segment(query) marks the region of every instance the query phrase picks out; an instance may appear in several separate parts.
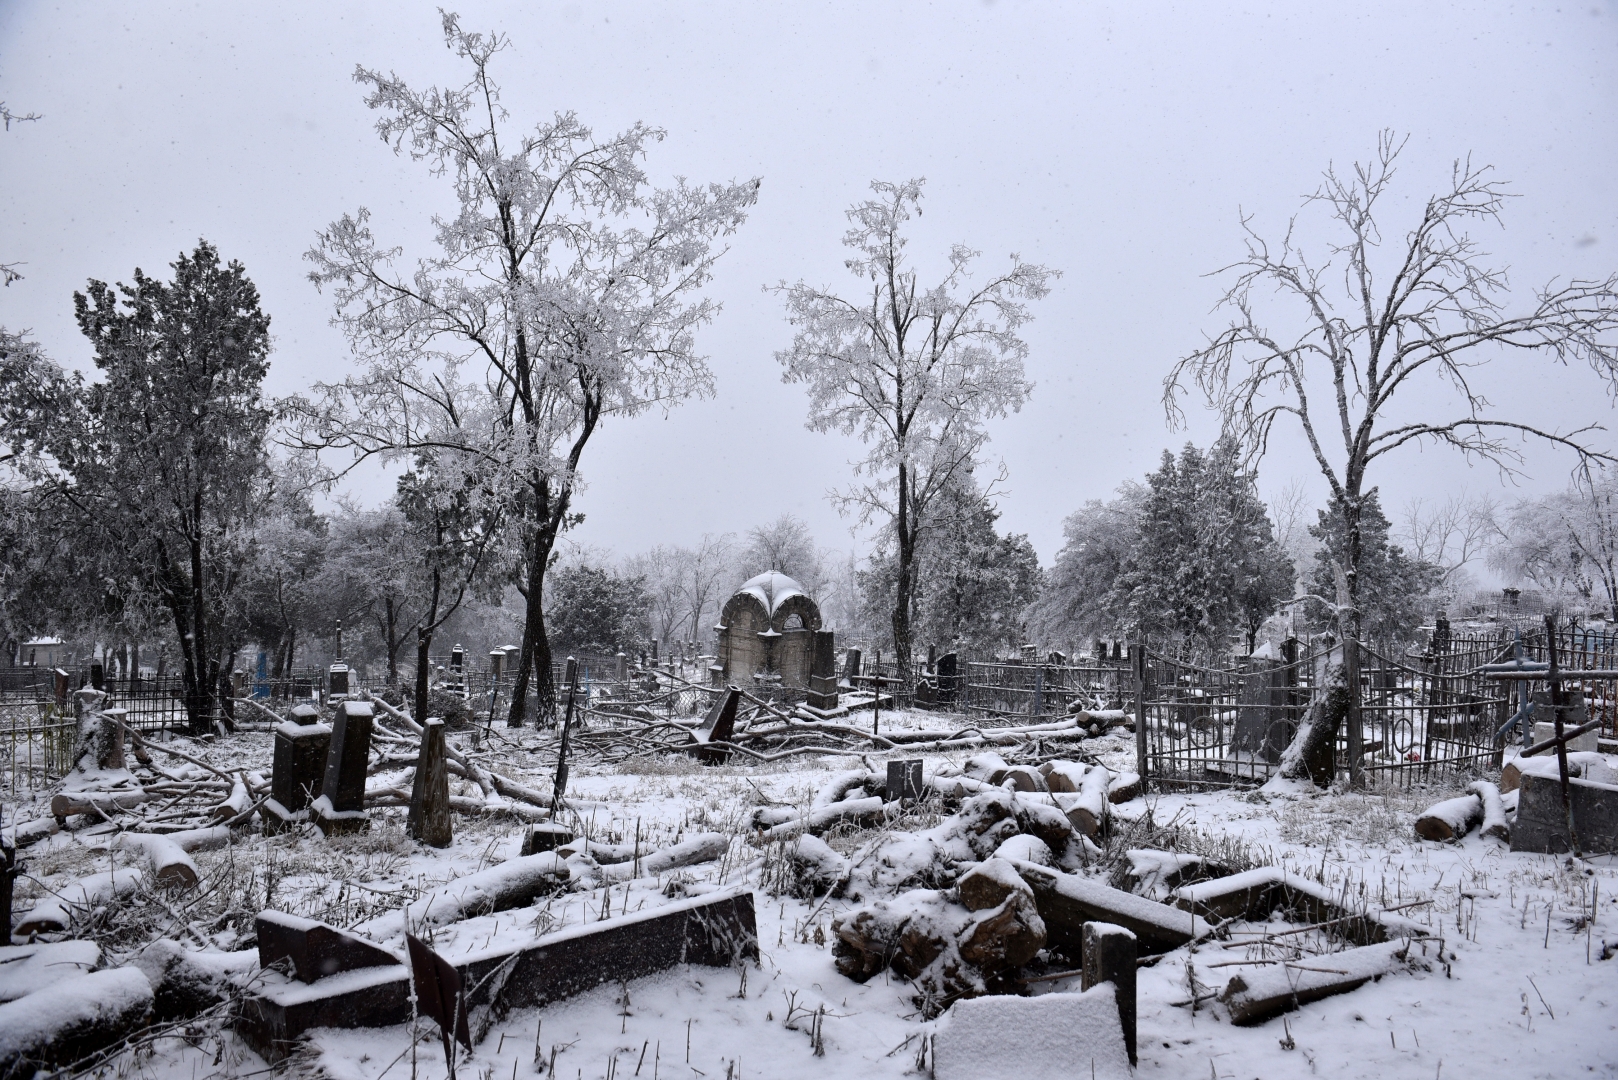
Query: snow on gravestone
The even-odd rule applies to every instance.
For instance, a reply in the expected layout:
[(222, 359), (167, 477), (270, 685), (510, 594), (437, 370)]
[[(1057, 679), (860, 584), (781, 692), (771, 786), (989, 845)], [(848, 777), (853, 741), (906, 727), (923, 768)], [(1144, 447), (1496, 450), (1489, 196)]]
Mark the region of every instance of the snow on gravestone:
[(339, 706), (332, 730), (321, 794), (310, 806), (310, 816), (326, 835), (363, 831), (369, 828), (369, 819), (364, 809), (364, 788), (367, 771), (372, 730), (373, 709), (369, 703), (346, 700)]
[(1092, 1063), (1096, 1080), (1127, 1080), (1132, 1076), (1113, 985), (1105, 983), (1079, 994), (1052, 993), (1031, 997), (991, 996), (955, 1002), (934, 1040), (934, 1075), (937, 1080), (1070, 1080), (1091, 1075)]

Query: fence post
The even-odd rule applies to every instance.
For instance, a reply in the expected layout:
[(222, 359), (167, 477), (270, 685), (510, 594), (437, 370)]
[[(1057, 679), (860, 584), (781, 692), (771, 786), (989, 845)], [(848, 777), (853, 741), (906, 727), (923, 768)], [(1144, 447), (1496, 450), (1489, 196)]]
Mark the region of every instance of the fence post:
[(1345, 675), (1349, 689), (1347, 708), (1347, 751), (1349, 758), (1350, 787), (1358, 789), (1362, 782), (1363, 734), (1362, 726), (1359, 641), (1350, 634), (1344, 641), (1344, 657)]
[(1145, 638), (1129, 645), (1134, 703), (1137, 771), (1141, 779), (1142, 793), (1148, 790), (1146, 711), (1146, 698), (1149, 693)]

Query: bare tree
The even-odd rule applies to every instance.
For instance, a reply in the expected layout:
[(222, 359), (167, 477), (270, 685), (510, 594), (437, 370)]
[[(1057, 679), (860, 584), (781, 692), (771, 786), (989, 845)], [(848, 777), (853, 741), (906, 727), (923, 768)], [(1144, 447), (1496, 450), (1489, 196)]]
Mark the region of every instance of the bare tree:
[(937, 285), (925, 289), (905, 260), (903, 227), (920, 208), (922, 179), (899, 184), (872, 182), (875, 198), (854, 205), (846, 214), (853, 225), (842, 242), (856, 253), (845, 265), (866, 284), (866, 293), (849, 299), (803, 282), (775, 289), (786, 297), (789, 321), (797, 330), (791, 347), (776, 354), (786, 381), (806, 384), (810, 399), (808, 427), (858, 436), (870, 449), (854, 470), (863, 481), (833, 496), (843, 512), (857, 511), (861, 523), (877, 521), (891, 533), (898, 559), (892, 626), (898, 662), (906, 666), (911, 658), (915, 560), (919, 538), (929, 528), (933, 502), (962, 470), (972, 467), (988, 437), (982, 422), (1020, 409), (1031, 388), (1023, 370), (1028, 348), (1016, 332), (1031, 317), (1023, 301), (1044, 297), (1057, 272), (1012, 256), (1009, 269), (979, 284), (970, 280), (971, 265), (980, 253), (957, 243), (949, 253), (949, 269)]
[(1606, 471), (1593, 471), (1579, 478), (1572, 490), (1523, 501), (1512, 508), (1500, 533), (1501, 541), (1490, 553), (1489, 564), (1515, 580), (1529, 581), (1560, 603), (1572, 601), (1604, 612), (1618, 622), (1618, 478)]
[(473, 513), (510, 523), (509, 574), (525, 599), (525, 627), (508, 720), (521, 725), (532, 677), (542, 713), (555, 708), (543, 603), (545, 576), (560, 535), (579, 518), (573, 509), (582, 452), (602, 423), (712, 392), (712, 373), (695, 349), (694, 332), (718, 310), (715, 301), (697, 298), (722, 250), (715, 243), (738, 228), (757, 195), (758, 181), (652, 189), (639, 161), (664, 132), (640, 124), (601, 142), (569, 112), (524, 132), (510, 130), (489, 65), (506, 39), (461, 31), (454, 15), (444, 15), (445, 43), (472, 68), (470, 82), (458, 88), (411, 89), (397, 76), (359, 67), (354, 78), (371, 88), (366, 104), (385, 113), (376, 128), (383, 138), (453, 184), (459, 207), (453, 218), (434, 218), (439, 252), (403, 275), (392, 267), (401, 250), (377, 243), (364, 209), (329, 226), (310, 253), (316, 285), (333, 287), (338, 323), (367, 369), (339, 385), (321, 386), (322, 401), (304, 406), (303, 444), (394, 461), (429, 453), (448, 488), (502, 503)]
[(1489, 498), (1458, 493), (1439, 501), (1418, 497), (1407, 503), (1404, 511), (1403, 532), (1413, 559), (1437, 566), (1442, 574), (1441, 585), (1450, 585), (1462, 574), (1467, 566), (1483, 557), (1488, 547), (1499, 534), (1496, 504)]
[[(1411, 443), (1444, 444), (1509, 472), (1521, 459), (1516, 440), (1530, 438), (1569, 448), (1583, 461), (1604, 457), (1583, 439), (1590, 427), (1564, 433), (1486, 416), (1488, 403), (1472, 382), (1474, 370), (1505, 353), (1540, 352), (1557, 361), (1584, 360), (1609, 382), (1618, 378), (1618, 277), (1546, 285), (1525, 314), (1507, 314), (1509, 294), (1505, 271), (1491, 267), (1466, 230), (1472, 223), (1499, 223), (1506, 195), (1503, 184), (1469, 161), (1455, 163), (1449, 188), (1428, 199), (1415, 225), (1384, 256), (1378, 202), (1389, 189), (1403, 142), (1384, 132), (1374, 159), (1343, 176), (1331, 167), (1305, 207), (1323, 209), (1337, 233), (1318, 265), (1294, 243), (1292, 225), (1273, 247), (1243, 217), (1247, 255), (1221, 272), (1235, 277), (1221, 303), (1235, 314), (1228, 328), (1176, 363), (1165, 381), (1164, 403), (1171, 422), (1181, 420), (1181, 398), (1195, 386), (1253, 456), (1264, 453), (1275, 422), (1286, 417), (1298, 423), (1344, 517), (1346, 556), (1336, 614), (1348, 642), (1358, 642), (1361, 626), (1359, 601), (1360, 515), (1373, 462)], [(1358, 725), (1350, 724), (1351, 771), (1358, 777)], [(1356, 653), (1347, 649), (1342, 677), (1357, 679)], [(1453, 403), (1447, 413), (1439, 403), (1446, 386)], [(1274, 296), (1274, 316), (1259, 308)]]

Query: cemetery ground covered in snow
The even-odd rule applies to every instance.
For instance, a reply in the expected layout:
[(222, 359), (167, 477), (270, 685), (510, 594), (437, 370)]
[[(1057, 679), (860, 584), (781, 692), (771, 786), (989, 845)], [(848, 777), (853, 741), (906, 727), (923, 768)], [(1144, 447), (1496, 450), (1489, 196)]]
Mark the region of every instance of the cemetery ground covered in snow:
[[(1416, 818), (1458, 787), (1358, 794), (1278, 781), (1260, 789), (1138, 794), (1132, 788), (1136, 741), (1124, 726), (1091, 738), (967, 733), (961, 749), (911, 754), (886, 749), (707, 765), (683, 751), (575, 762), (552, 841), (573, 834), (560, 855), (524, 856), (526, 838), (549, 814), (459, 776), (450, 780), (454, 840), (442, 849), (411, 840), (396, 791), (410, 792), (416, 763), (397, 722), (381, 707), (368, 761), (366, 831), (328, 837), (308, 821), (267, 836), (221, 776), (236, 778), (256, 804), (270, 792), (273, 732), (247, 729), (216, 740), (144, 739), (151, 764), (69, 778), (82, 791), (163, 790), (124, 812), (105, 802), (54, 827), (51, 790), (23, 800), (6, 824), (27, 866), (15, 884), (18, 933), (0, 968), (0, 1054), (16, 1076), (29, 1027), (63, 1022), (36, 1006), (69, 987), (94, 997), (85, 969), (141, 974), (156, 993), (153, 1015), (113, 1033), (117, 1051), (79, 1063), (97, 1076), (249, 1077), (270, 1067), (351, 1080), (448, 1074), (433, 1020), (354, 1024), (339, 988), (387, 970), (371, 967), (312, 979), (262, 968), (256, 916), (269, 909), (335, 926), (402, 959), (406, 925), (452, 964), (723, 897), (751, 896), (757, 957), (639, 972), (581, 953), (590, 987), (537, 1007), (473, 1006), (470, 1050), (457, 1050), (459, 1076), (707, 1077), (994, 1076), (1001, 1060), (1019, 1076), (1128, 1075), (1116, 1032), (1090, 1042), (1013, 1017), (989, 1059), (969, 1040), (949, 1041), (963, 1007), (983, 992), (1080, 999), (1079, 956), (1062, 945), (1065, 915), (1047, 891), (1019, 909), (1021, 881), (1080, 880), (1142, 933), (1136, 996), (1139, 1077), (1423, 1077), (1448, 1075), (1601, 1076), (1618, 1069), (1618, 859), (1521, 853), (1475, 829), (1454, 843), (1419, 840)], [(448, 750), (475, 774), (549, 793), (558, 759), (555, 733), (497, 728), (449, 733)], [(1394, 944), (1364, 985), (1235, 1025), (1232, 977), (1336, 980), (1380, 947), (1334, 933), (1353, 916)], [(241, 1030), (244, 1002), (275, 995), (323, 999), (303, 1040), (273, 1051)], [(234, 823), (189, 853), (196, 879), (160, 883), (153, 852), (115, 838), (140, 833), (185, 837), (219, 819)], [(1294, 889), (1267, 914), (1221, 908), (1205, 890), (1269, 866)], [(972, 719), (945, 713), (888, 712), (881, 730), (896, 738), (972, 728)], [(887, 758), (922, 761), (923, 797), (884, 801)], [(502, 898), (498, 869), (539, 864), (543, 887)], [(986, 913), (1020, 955), (972, 953)], [(974, 903), (987, 867), (1012, 867), (1012, 883)], [(1085, 776), (1101, 779), (1119, 802), (1085, 801)], [(1342, 908), (1335, 927), (1308, 898)]]

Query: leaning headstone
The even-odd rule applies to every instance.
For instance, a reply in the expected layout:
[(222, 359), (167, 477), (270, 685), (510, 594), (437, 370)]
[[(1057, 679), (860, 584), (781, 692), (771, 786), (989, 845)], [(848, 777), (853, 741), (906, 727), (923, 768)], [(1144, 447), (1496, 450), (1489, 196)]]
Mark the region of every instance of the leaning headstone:
[(891, 761), (887, 762), (887, 776), (884, 797), (885, 801), (895, 801), (905, 799), (921, 799), (923, 792), (922, 760)]
[(1088, 990), (1102, 983), (1111, 983), (1115, 990), (1119, 1019), (1130, 1064), (1137, 1065), (1136, 1016), (1136, 937), (1128, 930), (1114, 924), (1099, 922), (1086, 922), (1082, 932), (1082, 990)]
[(370, 821), (364, 810), (364, 787), (368, 765), (373, 713), (370, 703), (346, 700), (339, 706), (332, 730), (321, 794), (310, 806), (310, 816), (326, 835), (366, 830)]
[(442, 719), (432, 717), (425, 725), (416, 767), (407, 821), (409, 836), (430, 846), (442, 848), (450, 846), (452, 841), (447, 764), (445, 748), (445, 726)]
[(259, 809), (264, 832), (272, 835), (286, 830), (307, 817), (306, 808), (321, 793), (332, 731), (329, 725), (286, 721), (275, 728), (271, 796)]
[(728, 759), (730, 751), (728, 746), (710, 745), (716, 743), (728, 743), (734, 732), (734, 725), (739, 704), (740, 689), (732, 685), (723, 693), (717, 696), (703, 722), (692, 734), (697, 744), (695, 753), (699, 761), (705, 764), (721, 764)]

